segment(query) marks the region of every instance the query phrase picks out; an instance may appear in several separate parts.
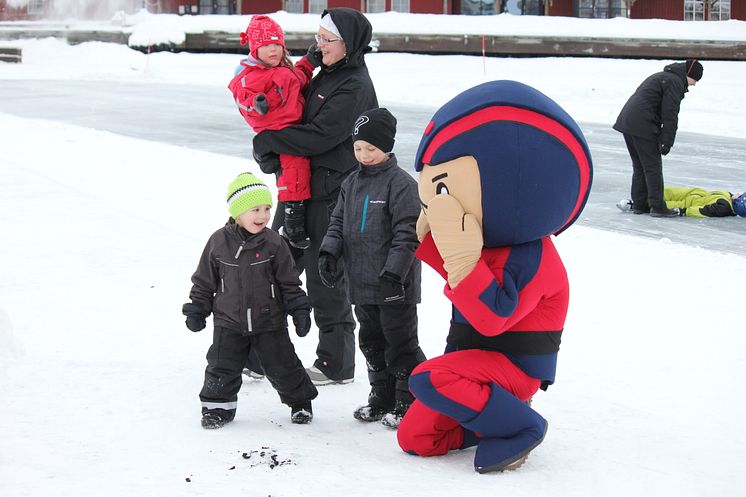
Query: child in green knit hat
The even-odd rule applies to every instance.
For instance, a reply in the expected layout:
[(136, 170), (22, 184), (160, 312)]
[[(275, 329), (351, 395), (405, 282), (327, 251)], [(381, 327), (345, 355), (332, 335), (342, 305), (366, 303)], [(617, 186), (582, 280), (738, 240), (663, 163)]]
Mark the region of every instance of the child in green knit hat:
[(292, 316), (296, 334), (303, 338), (311, 328), (309, 299), (301, 287), (301, 281), (288, 247), (277, 233), (267, 228), (272, 204), (272, 197), (268, 187), (251, 173), (242, 173), (229, 184), (227, 195), (228, 209), (231, 215), (229, 221), (209, 238), (192, 279), (191, 302), (184, 304), (182, 309), (188, 330), (198, 332), (205, 328), (207, 316), (213, 315), (213, 342), (208, 352), (204, 384), (199, 396), (202, 404), (202, 426), (207, 429), (219, 428), (234, 419), (244, 364), (252, 351), (258, 356), (265, 374), (279, 394), (281, 401), (291, 407), (291, 423), (304, 424), (312, 420), (311, 400), (317, 396), (317, 392), (296, 354), (288, 333), (287, 316)]

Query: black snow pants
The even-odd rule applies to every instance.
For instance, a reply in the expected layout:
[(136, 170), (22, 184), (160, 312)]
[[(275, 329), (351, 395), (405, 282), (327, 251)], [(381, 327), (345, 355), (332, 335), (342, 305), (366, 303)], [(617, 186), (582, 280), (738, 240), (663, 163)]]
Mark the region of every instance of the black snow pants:
[(632, 162), (633, 172), (631, 190), (631, 197), (634, 209), (647, 211), (651, 208), (658, 209), (666, 209), (666, 205), (663, 197), (664, 183), (662, 169), (662, 158), (657, 141), (632, 136), (625, 133), (624, 138)]
[(368, 401), (369, 405), (390, 409), (397, 399), (409, 405), (412, 400), (408, 387), (408, 381), (411, 371), (426, 358), (419, 345), (417, 331), (418, 321), (416, 304), (355, 305), (355, 314), (359, 323), (359, 347), (366, 359), (371, 390)]
[(282, 403), (291, 406), (306, 404), (317, 396), (317, 390), (310, 380), (297, 355), (286, 329), (250, 335), (245, 335), (238, 331), (216, 326), (213, 333), (213, 343), (208, 350), (204, 384), (199, 396), (202, 404), (202, 413), (209, 411), (218, 410), (225, 419), (232, 420), (235, 415), (238, 395), (242, 382), (242, 372), (250, 352), (255, 351), (260, 362), (261, 370), (278, 393)]

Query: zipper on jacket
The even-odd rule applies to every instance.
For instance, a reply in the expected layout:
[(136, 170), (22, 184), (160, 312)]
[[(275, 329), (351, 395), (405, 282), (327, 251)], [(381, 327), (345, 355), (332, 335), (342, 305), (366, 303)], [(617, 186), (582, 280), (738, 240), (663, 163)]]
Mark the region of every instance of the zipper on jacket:
[(245, 240), (244, 242), (242, 242), (237, 251), (234, 257), (235, 259), (239, 259), (238, 258), (243, 249), (246, 242)]
[(253, 330), (251, 315), (251, 308), (248, 308), (247, 311), (247, 321), (248, 331), (250, 332), (254, 331)]
[(225, 290), (224, 279), (225, 278), (221, 277), (221, 285), (222, 293), (225, 293)]
[(369, 197), (367, 194), (364, 200), (364, 202), (360, 231), (361, 233), (364, 232), (367, 215), (367, 211), (369, 202)]
[(275, 299), (275, 293), (274, 284), (271, 284), (271, 295), (272, 299)]

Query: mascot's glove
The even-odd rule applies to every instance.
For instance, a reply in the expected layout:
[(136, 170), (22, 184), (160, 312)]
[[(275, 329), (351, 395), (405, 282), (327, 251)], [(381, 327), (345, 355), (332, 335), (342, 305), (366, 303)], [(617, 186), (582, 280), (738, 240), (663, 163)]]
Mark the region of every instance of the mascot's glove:
[(316, 43), (312, 43), (309, 47), (306, 56), (305, 56), (307, 60), (314, 68), (322, 66), (322, 54)]
[(311, 326), (310, 309), (299, 309), (293, 312), (292, 317), (295, 328), (296, 334), (300, 337), (305, 337), (309, 333)]
[(191, 303), (185, 303), (182, 308), (182, 312), (186, 317), (186, 325), (189, 330), (193, 332), (198, 332), (202, 330), (206, 327), (206, 314), (202, 307), (196, 304), (189, 302)]
[(326, 252), (320, 252), (318, 259), (318, 268), (321, 281), (327, 288), (333, 288), (336, 284), (337, 260), (330, 254)]
[(662, 142), (659, 146), (659, 148), (661, 155), (665, 156), (666, 155), (670, 152), (671, 148), (671, 146), (667, 144), (663, 143)]
[(424, 210), (421, 210), (418, 218), (416, 224), (416, 233), (419, 241), (422, 242), (422, 241), (430, 230), (430, 226), (427, 217)]
[(448, 275), (448, 282), (451, 288), (455, 288), (474, 268), (479, 260), (484, 243), (481, 225), (473, 215), (465, 213), (461, 204), (457, 199), (449, 195), (440, 194), (432, 198), (428, 205), (427, 217), (435, 244), (444, 262), (444, 267)]

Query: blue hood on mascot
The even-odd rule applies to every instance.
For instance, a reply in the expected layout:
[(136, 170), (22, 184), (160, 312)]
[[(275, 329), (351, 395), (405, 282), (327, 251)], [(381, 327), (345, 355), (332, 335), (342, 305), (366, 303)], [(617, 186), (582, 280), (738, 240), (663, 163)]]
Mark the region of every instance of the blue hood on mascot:
[(484, 247), (497, 247), (526, 243), (553, 234), (558, 234), (574, 223), (582, 211), (590, 193), (592, 178), (592, 162), (589, 148), (578, 125), (558, 104), (540, 92), (522, 83), (504, 80), (485, 83), (461, 93), (438, 110), (425, 130), (416, 155), (415, 169), (420, 172), (424, 165), (435, 165), (464, 156), (473, 156), (478, 163), (482, 193)]

